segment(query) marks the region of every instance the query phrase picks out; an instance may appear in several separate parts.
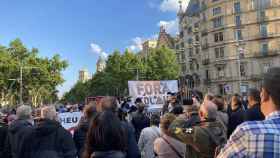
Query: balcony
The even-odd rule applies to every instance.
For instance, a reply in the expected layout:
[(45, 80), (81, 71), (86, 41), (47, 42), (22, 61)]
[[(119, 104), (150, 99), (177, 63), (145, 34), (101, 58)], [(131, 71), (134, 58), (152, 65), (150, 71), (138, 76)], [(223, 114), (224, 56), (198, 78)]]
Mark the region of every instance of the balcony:
[(199, 31), (199, 28), (194, 28), (193, 32), (196, 33), (200, 32)]
[(202, 62), (203, 65), (209, 65), (210, 63), (210, 59), (203, 59)]
[(192, 44), (195, 46), (199, 46), (200, 44), (200, 42), (198, 41), (196, 41)]
[(280, 50), (279, 52), (279, 50), (267, 50), (269, 51), (264, 51), (256, 52), (254, 53), (254, 57), (258, 58), (271, 57), (279, 55)]

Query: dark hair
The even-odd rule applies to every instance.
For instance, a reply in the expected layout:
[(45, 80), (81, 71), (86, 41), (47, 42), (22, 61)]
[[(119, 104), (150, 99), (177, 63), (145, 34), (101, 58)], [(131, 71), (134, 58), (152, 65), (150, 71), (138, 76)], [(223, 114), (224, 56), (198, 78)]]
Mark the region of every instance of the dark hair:
[(172, 109), (172, 113), (175, 115), (178, 115), (183, 114), (183, 107), (181, 106), (175, 106), (173, 110)]
[(258, 89), (254, 88), (250, 88), (248, 91), (248, 95), (247, 93), (248, 97), (250, 96), (256, 101), (259, 103), (261, 102), (260, 93)]
[(224, 102), (223, 97), (219, 96), (215, 96), (213, 100), (212, 101), (217, 107), (218, 111), (223, 111), (224, 109)]
[(126, 151), (127, 149), (127, 134), (126, 130), (122, 127), (121, 123), (117, 116), (111, 111), (105, 111), (103, 112), (98, 114), (93, 120), (90, 125), (89, 130), (87, 134), (87, 140), (85, 145), (85, 149), (84, 153), (83, 158), (90, 158), (92, 153), (98, 151)]
[(267, 92), (272, 99), (278, 110), (280, 109), (280, 81), (279, 83), (280, 75), (280, 67), (273, 67), (268, 70), (267, 73), (264, 74), (263, 87)]
[(158, 126), (160, 122), (160, 116), (156, 114), (152, 114), (150, 121), (150, 124), (153, 125)]

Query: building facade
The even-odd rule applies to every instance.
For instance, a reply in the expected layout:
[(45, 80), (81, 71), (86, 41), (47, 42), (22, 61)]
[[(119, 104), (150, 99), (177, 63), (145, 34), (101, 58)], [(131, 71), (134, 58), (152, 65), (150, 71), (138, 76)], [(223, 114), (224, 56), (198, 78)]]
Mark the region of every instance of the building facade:
[(176, 46), (178, 60), (181, 65), (182, 75), (192, 75), (194, 80), (195, 89), (196, 88), (204, 92), (210, 91), (219, 94), (245, 93), (251, 87), (260, 87), (261, 76), (270, 66), (280, 66), (280, 0), (190, 0), (189, 4), (186, 11), (180, 10), (178, 14), (180, 30), (179, 41)]
[(142, 45), (143, 49), (141, 53), (141, 56), (146, 57), (147, 57), (148, 54), (151, 50), (156, 48), (157, 46), (157, 40), (149, 40), (145, 41)]
[(89, 73), (87, 69), (83, 69), (79, 71), (79, 81), (84, 83), (85, 82), (89, 80), (91, 79), (89, 78), (91, 78)]
[(102, 72), (106, 67), (106, 61), (104, 57), (100, 56), (96, 64), (96, 72)]

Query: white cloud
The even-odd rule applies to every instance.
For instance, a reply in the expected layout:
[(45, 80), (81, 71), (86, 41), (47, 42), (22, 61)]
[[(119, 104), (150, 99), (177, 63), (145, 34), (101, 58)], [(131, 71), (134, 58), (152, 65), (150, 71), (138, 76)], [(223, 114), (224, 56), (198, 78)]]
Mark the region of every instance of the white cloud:
[(160, 26), (164, 26), (167, 32), (168, 33), (174, 35), (176, 35), (178, 32), (178, 26), (179, 28), (178, 24), (178, 20), (176, 18), (175, 20), (165, 21), (163, 20), (158, 23), (159, 28)]
[(92, 43), (90, 44), (91, 50), (93, 53), (106, 58), (108, 57), (108, 54), (104, 51), (102, 49), (99, 45), (95, 43)]
[[(179, 8), (180, 8), (179, 1), (180, 0), (163, 0), (161, 4), (160, 5), (160, 10), (164, 12), (178, 12)], [(190, 0), (182, 0), (183, 11), (184, 10), (186, 9), (188, 4)]]
[(128, 45), (128, 49), (134, 52), (141, 51), (142, 49), (142, 44), (145, 40), (145, 39), (140, 37), (136, 37), (132, 39), (131, 42), (132, 43), (129, 47)]

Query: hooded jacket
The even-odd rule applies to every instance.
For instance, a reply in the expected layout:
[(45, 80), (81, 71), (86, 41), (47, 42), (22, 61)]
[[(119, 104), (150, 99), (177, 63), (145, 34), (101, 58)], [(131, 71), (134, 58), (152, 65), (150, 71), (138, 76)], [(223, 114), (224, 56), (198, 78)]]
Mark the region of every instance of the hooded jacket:
[(91, 158), (126, 158), (126, 154), (122, 152), (118, 151), (110, 151), (106, 152), (96, 152), (92, 153)]
[(73, 139), (72, 140), (71, 134), (67, 131), (56, 121), (46, 119), (42, 119), (38, 124), (32, 133), (27, 138), (23, 143), (24, 147), (22, 151), (21, 152), (23, 156), (24, 154), (24, 158), (29, 158), (38, 157), (37, 155), (41, 156), (42, 154), (40, 153), (45, 153), (44, 157), (52, 156), (47, 154), (52, 152), (54, 152), (58, 154), (59, 157), (64, 158), (75, 158), (76, 154), (76, 150)]
[(19, 120), (15, 120), (8, 128), (8, 136), (6, 140), (5, 145), (4, 154), (5, 158), (20, 158), (19, 153), (21, 149), (23, 146), (23, 141), (26, 137), (26, 136), (32, 132), (32, 125), (29, 121), (20, 119)]
[(78, 158), (81, 158), (82, 156), (83, 150), (84, 152), (84, 147), (87, 135), (87, 132), (89, 128), (89, 121), (83, 120), (77, 128), (74, 133), (74, 137), (73, 137), (75, 144), (77, 150)]

